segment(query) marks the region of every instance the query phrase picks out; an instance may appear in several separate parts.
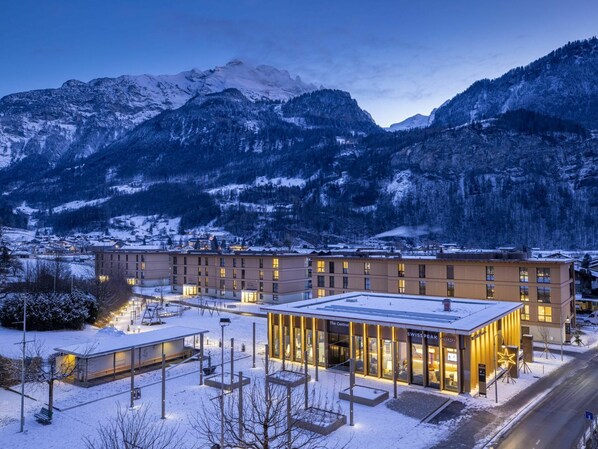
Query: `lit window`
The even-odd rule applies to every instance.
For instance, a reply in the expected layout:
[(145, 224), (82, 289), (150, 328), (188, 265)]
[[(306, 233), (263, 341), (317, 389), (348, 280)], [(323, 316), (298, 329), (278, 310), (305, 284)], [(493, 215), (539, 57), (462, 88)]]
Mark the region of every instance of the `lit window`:
[(226, 276), (226, 269), (224, 268), (220, 268), (220, 277), (222, 278)]
[(543, 322), (551, 323), (552, 321), (552, 308), (548, 306), (538, 306), (538, 321)]
[(487, 284), (486, 287), (486, 299), (494, 299), (495, 297), (495, 288), (494, 284)]
[(529, 282), (529, 275), (527, 267), (519, 267), (519, 281), (523, 283), (525, 283)]
[(400, 277), (404, 277), (405, 275), (405, 264), (403, 263), (399, 263), (397, 267), (397, 276)]
[(521, 286), (519, 287), (520, 295), (520, 300), (523, 301), (529, 301), (529, 287), (527, 286)]
[(348, 274), (348, 271), (349, 265), (348, 261), (343, 261), (343, 274)]
[(259, 272), (259, 279), (262, 280), (264, 279), (264, 272), (265, 271), (261, 270)]
[(273, 271), (273, 279), (274, 281), (278, 281), (279, 279), (279, 269), (278, 271), (277, 269)]
[(325, 262), (323, 261), (317, 261), (317, 272), (320, 273), (324, 273), (325, 271)]
[(317, 295), (318, 297), (322, 297), (326, 296), (325, 289), (318, 289), (317, 291)]
[(542, 267), (538, 268), (537, 269), (537, 282), (540, 283), (550, 283), (551, 281), (551, 277), (550, 268)]
[(530, 318), (529, 305), (525, 304), (521, 310), (521, 320), (525, 321), (529, 321)]
[(371, 263), (369, 262), (365, 262), (364, 265), (364, 274), (366, 275), (370, 275), (371, 271)]
[(278, 258), (274, 258), (273, 261), (273, 267), (274, 269), (278, 269), (279, 267), (279, 260)]
[(398, 293), (405, 293), (405, 281), (404, 279), (400, 279), (399, 281), (398, 279)]

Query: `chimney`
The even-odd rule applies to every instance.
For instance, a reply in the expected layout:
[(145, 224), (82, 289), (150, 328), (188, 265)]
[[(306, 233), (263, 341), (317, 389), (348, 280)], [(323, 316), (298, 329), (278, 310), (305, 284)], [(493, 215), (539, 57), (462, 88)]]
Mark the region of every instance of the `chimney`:
[(451, 311), (451, 299), (449, 298), (444, 298), (443, 301), (444, 311), (447, 312)]

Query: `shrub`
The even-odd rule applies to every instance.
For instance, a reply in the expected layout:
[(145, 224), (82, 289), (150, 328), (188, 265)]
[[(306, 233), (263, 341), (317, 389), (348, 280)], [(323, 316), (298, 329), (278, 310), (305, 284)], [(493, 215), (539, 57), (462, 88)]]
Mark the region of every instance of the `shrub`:
[(42, 331), (64, 329), (82, 329), (85, 323), (92, 323), (97, 316), (97, 301), (91, 294), (75, 289), (72, 293), (65, 293), (43, 292), (37, 293), (24, 293), (11, 295), (6, 298), (0, 307), (0, 323), (6, 327), (22, 328), (23, 310), (24, 299), (27, 301), (27, 329)]

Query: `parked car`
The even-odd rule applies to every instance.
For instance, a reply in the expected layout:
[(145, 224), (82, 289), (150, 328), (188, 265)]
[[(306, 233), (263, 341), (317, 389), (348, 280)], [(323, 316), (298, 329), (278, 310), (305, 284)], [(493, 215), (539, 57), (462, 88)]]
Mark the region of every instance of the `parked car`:
[(598, 311), (594, 311), (588, 315), (577, 315), (577, 320), (582, 323), (585, 324), (598, 325)]

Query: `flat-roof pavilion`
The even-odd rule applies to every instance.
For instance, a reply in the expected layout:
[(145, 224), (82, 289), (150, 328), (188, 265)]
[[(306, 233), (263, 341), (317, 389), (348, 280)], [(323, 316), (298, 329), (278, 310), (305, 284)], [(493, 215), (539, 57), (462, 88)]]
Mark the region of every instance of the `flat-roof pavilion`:
[(351, 357), (355, 360), (356, 371), (366, 376), (391, 379), (397, 376), (399, 381), (460, 393), (471, 391), (479, 386), (478, 365), (483, 364), (489, 375), (495, 371), (494, 361), (496, 352), (504, 346), (517, 348), (520, 343), (520, 304), (511, 302), (362, 292), (354, 292), (261, 308), (268, 313), (269, 352), (271, 357), (302, 363), (306, 356), (309, 363), (329, 368), (343, 369)]

